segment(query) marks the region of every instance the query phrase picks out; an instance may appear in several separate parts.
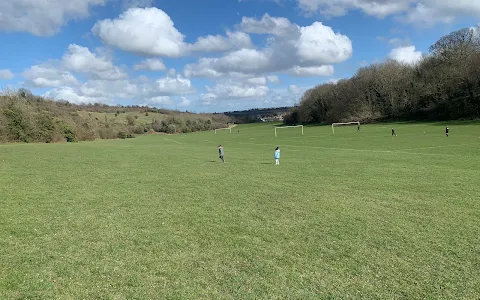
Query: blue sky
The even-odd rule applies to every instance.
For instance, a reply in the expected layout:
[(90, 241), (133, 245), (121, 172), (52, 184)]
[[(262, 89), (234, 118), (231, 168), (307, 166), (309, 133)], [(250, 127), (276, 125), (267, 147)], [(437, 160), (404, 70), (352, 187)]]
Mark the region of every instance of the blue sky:
[(480, 3), (475, 0), (453, 1), (443, 0), (223, 0), (194, 1), (180, 0), (37, 0), (33, 6), (28, 0), (19, 0), (0, 4), (0, 86), (4, 88), (27, 88), (36, 94), (77, 103), (99, 102), (108, 104), (143, 105), (199, 112), (216, 112), (254, 108), (292, 105), (298, 101), (305, 90), (318, 84), (352, 76), (359, 67), (393, 58), (407, 64), (414, 64), (428, 52), (428, 47), (442, 36), (460, 28), (477, 26), (480, 18)]

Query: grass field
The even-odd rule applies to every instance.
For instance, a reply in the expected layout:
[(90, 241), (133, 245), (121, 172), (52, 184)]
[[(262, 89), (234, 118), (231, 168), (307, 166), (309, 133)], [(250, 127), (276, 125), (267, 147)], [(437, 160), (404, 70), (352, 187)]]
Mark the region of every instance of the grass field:
[[(130, 140), (109, 140), (68, 144), (21, 144), (0, 146), (0, 299), (412, 299), (480, 299), (480, 123), (449, 123), (450, 137), (444, 137), (444, 124), (388, 124), (364, 125), (357, 134), (356, 126), (337, 128), (333, 135), (329, 126), (305, 127), (304, 136), (300, 136), (300, 129), (281, 129), (275, 139), (273, 125), (241, 125), (229, 131), (196, 133), (172, 136), (160, 135), (139, 136)], [(277, 145), (281, 150), (280, 166), (274, 166), (273, 152)], [(217, 145), (224, 145), (226, 164), (219, 163)], [(391, 126), (396, 127), (397, 137), (390, 136)]]

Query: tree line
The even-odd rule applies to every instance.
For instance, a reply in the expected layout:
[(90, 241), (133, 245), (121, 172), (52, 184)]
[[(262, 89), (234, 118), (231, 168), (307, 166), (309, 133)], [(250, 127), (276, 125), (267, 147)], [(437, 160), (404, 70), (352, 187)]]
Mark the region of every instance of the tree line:
[(429, 54), (422, 57), (420, 61), (413, 65), (404, 64), (391, 60), (361, 68), (351, 78), (341, 80), (336, 83), (321, 84), (306, 91), (299, 101), (299, 105), (291, 110), (284, 120), (286, 124), (297, 123), (324, 123), (358, 121), (365, 122), (383, 120), (447, 120), (480, 118), (480, 28), (464, 28), (444, 36), (429, 48)]
[[(41, 142), (48, 143), (65, 141), (70, 142), (100, 139), (133, 138), (136, 134), (155, 133), (163, 133), (172, 134), (211, 130), (228, 127), (230, 118), (222, 114), (197, 114), (137, 106), (110, 106), (102, 104), (80, 105), (73, 104), (66, 101), (55, 101), (36, 96), (24, 88), (14, 92), (9, 91), (0, 97), (0, 143), (13, 142)], [(148, 122), (137, 120), (139, 116), (149, 120)], [(101, 113), (105, 115), (95, 117), (92, 113)]]

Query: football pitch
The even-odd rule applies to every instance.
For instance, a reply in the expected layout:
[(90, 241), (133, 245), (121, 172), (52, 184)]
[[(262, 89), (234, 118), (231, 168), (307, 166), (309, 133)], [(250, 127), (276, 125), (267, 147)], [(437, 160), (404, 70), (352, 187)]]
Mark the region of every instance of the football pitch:
[[(272, 124), (241, 125), (229, 130), (175, 135), (146, 135), (131, 139), (59, 144), (28, 144), (0, 145), (0, 299), (478, 299), (480, 295), (480, 122), (449, 122), (450, 136), (445, 137), (445, 123), (418, 123), (362, 125), (359, 133), (356, 126), (337, 127), (334, 135), (330, 126), (305, 126), (303, 137), (300, 128), (280, 129), (276, 138)], [(276, 167), (273, 155), (276, 145), (281, 149), (280, 165)], [(220, 143), (225, 149), (225, 165), (220, 162), (217, 148)], [(393, 126), (398, 136), (390, 136)]]

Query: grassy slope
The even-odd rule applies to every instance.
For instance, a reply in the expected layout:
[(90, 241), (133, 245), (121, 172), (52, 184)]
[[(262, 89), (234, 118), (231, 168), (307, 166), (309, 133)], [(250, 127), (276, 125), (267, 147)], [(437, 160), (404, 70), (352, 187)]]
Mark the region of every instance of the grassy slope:
[[(333, 136), (329, 127), (305, 127), (305, 137), (298, 136), (299, 129), (282, 129), (275, 140), (271, 125), (240, 125), (231, 131), (222, 131), (215, 135), (211, 132), (171, 136), (140, 136), (132, 140), (112, 140), (59, 145), (37, 144), (0, 146), (0, 291), (0, 298), (31, 297), (67, 299), (76, 297), (113, 299), (126, 298), (212, 299), (265, 298), (301, 299), (342, 298), (472, 299), (480, 297), (480, 184), (480, 153), (479, 124), (452, 125), (450, 138), (443, 137), (443, 126), (435, 124), (395, 125), (399, 137), (390, 137), (391, 124), (365, 125), (358, 134), (355, 127), (338, 128)], [(225, 147), (226, 165), (219, 164), (216, 147), (220, 143)], [(281, 166), (274, 166), (273, 152), (276, 145), (282, 148)]]

